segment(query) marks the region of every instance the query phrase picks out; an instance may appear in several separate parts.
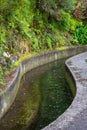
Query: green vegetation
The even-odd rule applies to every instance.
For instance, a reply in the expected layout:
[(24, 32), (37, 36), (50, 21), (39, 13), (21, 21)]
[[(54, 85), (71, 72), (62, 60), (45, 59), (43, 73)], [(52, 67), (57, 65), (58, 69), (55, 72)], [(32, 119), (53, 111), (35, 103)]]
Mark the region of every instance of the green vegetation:
[[(0, 0), (0, 85), (4, 85), (3, 79), (2, 77), (7, 74), (7, 71), (11, 69), (13, 65), (13, 62), (18, 60), (21, 55), (31, 53), (35, 54), (41, 51), (54, 49), (62, 47), (65, 47), (73, 45), (85, 45), (87, 42), (87, 21), (86, 23), (87, 17), (87, 12), (86, 14), (87, 9), (87, 5), (84, 0), (33, 0), (19, 0), (21, 1), (15, 0), (16, 1), (12, 0), (11, 1), (7, 0)], [(5, 72), (6, 69), (6, 74)]]
[(73, 33), (74, 37), (77, 41), (78, 42), (83, 45), (86, 44), (87, 40), (87, 25), (84, 25), (80, 26), (77, 28), (76, 29)]

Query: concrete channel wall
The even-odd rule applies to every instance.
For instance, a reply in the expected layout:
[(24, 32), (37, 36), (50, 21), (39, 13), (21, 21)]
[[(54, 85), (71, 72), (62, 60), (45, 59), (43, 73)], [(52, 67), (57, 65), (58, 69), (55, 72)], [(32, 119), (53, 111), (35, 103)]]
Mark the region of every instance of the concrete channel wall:
[(65, 63), (67, 68), (70, 73), (71, 73), (76, 85), (76, 95), (72, 103), (66, 111), (58, 118), (50, 124), (41, 130), (87, 130), (87, 50), (86, 52), (79, 54), (68, 59), (67, 59)]
[[(6, 89), (1, 93), (0, 94), (0, 117), (1, 119), (8, 110), (14, 101), (18, 91), (21, 79), (24, 74), (32, 69), (33, 69), (40, 66), (54, 61), (60, 59), (70, 57), (77, 54), (87, 51), (87, 46), (80, 47), (80, 46), (78, 47), (74, 47), (61, 51), (54, 51), (46, 52), (42, 54), (38, 55), (34, 57), (23, 60), (17, 69), (14, 75), (14, 79), (13, 77), (12, 81), (10, 81)], [(45, 130), (54, 130), (54, 129), (54, 125), (52, 124), (46, 128), (43, 129)], [(60, 117), (58, 120), (61, 125)], [(56, 129), (55, 130), (60, 130), (62, 129), (58, 128)], [(64, 115), (63, 118), (65, 118)], [(61, 118), (62, 120), (62, 115)], [(62, 124), (63, 126), (63, 121)], [(63, 128), (62, 130), (64, 130)]]

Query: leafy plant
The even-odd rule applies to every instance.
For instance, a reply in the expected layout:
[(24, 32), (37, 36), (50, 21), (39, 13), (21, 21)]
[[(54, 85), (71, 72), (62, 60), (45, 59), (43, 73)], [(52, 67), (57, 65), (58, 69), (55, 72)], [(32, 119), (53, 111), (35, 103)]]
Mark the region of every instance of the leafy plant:
[(7, 42), (6, 41), (6, 29), (2, 26), (0, 26), (0, 44), (3, 43)]
[(87, 25), (83, 25), (77, 28), (76, 29), (73, 33), (74, 38), (78, 41), (78, 44), (79, 42), (82, 46), (83, 45), (87, 44)]
[(77, 19), (71, 18), (70, 23), (70, 30), (71, 32), (77, 30), (75, 29), (79, 27), (82, 26), (82, 22), (75, 20)]
[(5, 51), (6, 47), (3, 43), (1, 44), (0, 45), (0, 58), (2, 56), (4, 51)]
[(70, 14), (61, 9), (58, 14), (58, 25), (61, 30), (64, 30), (69, 31), (70, 27), (70, 22), (71, 18)]
[(46, 40), (47, 48), (52, 49), (52, 41), (50, 37), (48, 36), (47, 35)]
[(74, 10), (75, 6), (74, 5), (77, 0), (59, 0), (58, 4), (59, 2), (59, 6), (60, 6), (65, 10), (69, 12), (73, 10)]

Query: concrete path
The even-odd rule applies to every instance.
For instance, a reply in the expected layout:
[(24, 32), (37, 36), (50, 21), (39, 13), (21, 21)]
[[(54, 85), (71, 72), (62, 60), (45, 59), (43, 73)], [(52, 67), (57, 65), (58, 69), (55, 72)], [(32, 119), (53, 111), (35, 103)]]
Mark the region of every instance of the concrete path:
[[(76, 119), (75, 118), (73, 124), (66, 130), (87, 130), (87, 52), (82, 54), (81, 54), (73, 57), (67, 61), (68, 67), (69, 67), (72, 72), (73, 70), (73, 74), (77, 84), (78, 84), (77, 86), (80, 84), (84, 91), (82, 92), (82, 91), (78, 94), (82, 93), (81, 94), (84, 94), (80, 97), (82, 97), (82, 100), (80, 100), (81, 102), (79, 103), (83, 105), (83, 103), (80, 103), (84, 101), (84, 107), (81, 107), (84, 109), (80, 112), (79, 113), (79, 114)], [(77, 89), (77, 93), (80, 91), (78, 86)], [(68, 63), (71, 62), (71, 65)], [(86, 98), (83, 98), (84, 97)]]
[(45, 130), (87, 130), (87, 52), (84, 53), (80, 54), (70, 58), (66, 61), (66, 65), (69, 70), (71, 73), (75, 81), (76, 85), (76, 89), (77, 89), (75, 98), (74, 99), (70, 107), (57, 119), (46, 127), (42, 129)]

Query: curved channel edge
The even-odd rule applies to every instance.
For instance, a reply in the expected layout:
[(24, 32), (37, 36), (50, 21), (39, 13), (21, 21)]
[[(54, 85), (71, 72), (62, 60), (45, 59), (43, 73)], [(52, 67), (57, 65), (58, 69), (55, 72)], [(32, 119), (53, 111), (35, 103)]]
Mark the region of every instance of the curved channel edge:
[[(2, 118), (8, 110), (14, 101), (16, 97), (19, 87), (20, 82), (22, 77), (24, 74), (32, 69), (37, 67), (54, 61), (60, 59), (69, 57), (83, 52), (87, 51), (87, 46), (82, 46), (84, 47), (78, 46), (80, 47), (74, 47), (61, 51), (52, 51), (41, 54), (34, 57), (23, 60), (17, 69), (14, 75), (14, 77), (11, 82), (10, 82), (5, 90), (1, 93), (0, 94), (0, 118)], [(65, 129), (61, 129), (61, 122), (63, 127), (64, 126), (63, 124), (67, 122), (69, 120), (69, 121), (70, 123), (70, 120), (74, 120), (71, 118), (73, 117), (69, 115), (69, 119), (68, 118), (68, 116), (66, 119), (66, 114), (63, 114), (62, 116), (55, 121), (45, 128), (43, 130), (63, 130)], [(74, 103), (76, 99), (73, 101), (73, 105)], [(55, 122), (57, 122), (56, 126), (55, 123)], [(67, 113), (67, 112), (68, 111), (64, 112)], [(72, 107), (71, 105), (70, 107)], [(61, 121), (62, 119), (62, 123)], [(64, 123), (63, 121), (64, 119)], [(55, 125), (55, 129), (54, 128)], [(72, 114), (72, 111), (71, 112)]]

